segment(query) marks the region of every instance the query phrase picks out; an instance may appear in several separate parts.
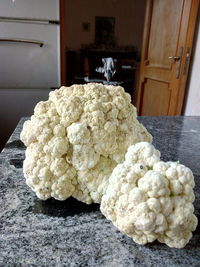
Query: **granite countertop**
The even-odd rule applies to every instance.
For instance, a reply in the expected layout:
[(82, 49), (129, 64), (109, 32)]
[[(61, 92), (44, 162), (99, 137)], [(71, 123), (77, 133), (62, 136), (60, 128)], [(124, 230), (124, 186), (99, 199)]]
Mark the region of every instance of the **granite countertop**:
[[(19, 138), (23, 123), (28, 118), (22, 118), (19, 123), (16, 129), (10, 138), (0, 156), (0, 266), (103, 266), (116, 267), (121, 266), (200, 266), (200, 227), (198, 226), (189, 244), (183, 249), (172, 249), (163, 244), (156, 242), (143, 246), (136, 244), (128, 237), (119, 232), (99, 211), (99, 204), (87, 205), (79, 202), (71, 198), (63, 202), (60, 202), (52, 199), (45, 201), (40, 201), (25, 183), (22, 170), (25, 148)], [(195, 213), (200, 221), (200, 117), (140, 117), (139, 120), (144, 124), (154, 137), (153, 143), (162, 153), (162, 160), (177, 160), (191, 168), (194, 174), (196, 183), (195, 192), (196, 197), (195, 204)]]

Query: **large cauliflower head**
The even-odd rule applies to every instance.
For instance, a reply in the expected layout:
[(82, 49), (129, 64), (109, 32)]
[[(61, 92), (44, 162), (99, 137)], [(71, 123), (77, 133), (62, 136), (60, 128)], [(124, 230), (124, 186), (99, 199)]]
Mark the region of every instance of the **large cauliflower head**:
[(197, 218), (193, 213), (194, 211), (193, 202), (195, 198), (193, 193), (194, 181), (193, 175), (190, 169), (176, 162), (166, 162), (160, 161), (160, 152), (153, 147), (150, 143), (142, 142), (129, 147), (124, 163), (117, 165), (113, 171), (109, 181), (109, 185), (105, 194), (102, 198), (101, 206), (100, 208), (102, 212), (118, 229), (132, 238), (136, 243), (143, 244), (157, 240), (171, 247), (180, 248), (184, 247), (189, 241), (192, 236), (192, 231), (196, 230), (197, 222)]
[(123, 162), (125, 153), (128, 147), (133, 144), (142, 141), (146, 141), (151, 142), (152, 138), (143, 125), (139, 123), (136, 117), (136, 109), (130, 102), (130, 95), (124, 92), (123, 88), (119, 86), (112, 86), (92, 83), (94, 84), (74, 85), (70, 87), (63, 87), (50, 93), (48, 100), (37, 104), (34, 110), (34, 114), (31, 119), (25, 122), (20, 137), (27, 147), (23, 169), (27, 184), (35, 191), (38, 197), (44, 200), (53, 197), (59, 200), (64, 200), (69, 197), (72, 196), (86, 203), (96, 202), (100, 202), (107, 186), (109, 177), (113, 169), (118, 163)]

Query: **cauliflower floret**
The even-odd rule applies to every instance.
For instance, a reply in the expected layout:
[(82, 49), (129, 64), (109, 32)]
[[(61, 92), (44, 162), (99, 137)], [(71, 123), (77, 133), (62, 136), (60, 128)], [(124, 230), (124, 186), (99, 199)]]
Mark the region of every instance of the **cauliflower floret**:
[(72, 123), (67, 129), (67, 135), (70, 143), (74, 145), (87, 144), (90, 142), (90, 132), (88, 128), (87, 127), (86, 123)]
[(102, 156), (101, 157), (95, 167), (91, 168), (86, 168), (83, 170), (78, 171), (78, 181), (82, 181), (90, 193), (91, 198), (96, 200), (96, 202), (100, 203), (102, 196), (105, 192), (108, 185), (108, 183), (109, 177), (112, 171), (116, 164), (111, 160)]
[(55, 158), (51, 154), (46, 154), (38, 150), (38, 144), (36, 143), (27, 148), (26, 154), (26, 158), (24, 162), (23, 169), (26, 180), (27, 185), (31, 187), (38, 197), (39, 198), (45, 200), (51, 197), (53, 197), (58, 200), (63, 200), (71, 196), (75, 189), (77, 183), (76, 178), (76, 172), (74, 168), (66, 162), (66, 161), (63, 157)]
[(88, 203), (95, 202), (99, 203), (108, 183), (109, 177), (113, 169), (118, 163), (123, 162), (127, 148), (131, 145), (141, 141), (152, 142), (152, 137), (148, 132), (143, 125), (139, 123), (136, 117), (136, 109), (130, 102), (130, 97), (121, 86), (112, 86), (92, 83), (83, 85), (74, 85), (70, 87), (61, 87), (60, 89), (50, 92), (49, 99), (38, 103), (34, 110), (34, 114), (31, 119), (25, 122), (21, 134), (21, 139), (27, 147), (26, 157), (23, 168), (27, 183), (36, 193), (39, 198), (45, 199), (53, 197), (62, 201), (71, 195), (82, 201)]
[(192, 231), (196, 230), (197, 222), (197, 217), (193, 214), (194, 210), (193, 204), (194, 198), (193, 188), (194, 186), (194, 178), (190, 169), (176, 162), (164, 162), (160, 161), (160, 153), (149, 143), (145, 142), (141, 142), (129, 147), (124, 163), (117, 165), (111, 174), (106, 192), (102, 198), (100, 209), (107, 219), (111, 220), (118, 229), (132, 238), (136, 243), (143, 244), (157, 240), (168, 245), (169, 247), (182, 248), (188, 243), (192, 236)]
[(154, 163), (160, 161), (160, 151), (156, 150), (153, 146), (151, 146), (146, 142), (141, 142), (134, 145), (135, 146), (130, 146), (125, 156), (125, 159), (127, 163), (132, 163), (132, 164), (136, 163), (140, 163), (145, 165), (148, 167), (152, 167)]
[(64, 137), (58, 137), (54, 136), (54, 137), (50, 139), (50, 140), (44, 147), (44, 149), (43, 149), (46, 154), (50, 154), (54, 157), (61, 157), (65, 154), (67, 153), (69, 145), (68, 143), (68, 139)]
[(96, 166), (100, 158), (100, 154), (96, 153), (92, 145), (74, 145), (73, 150), (72, 161), (72, 165), (76, 168), (77, 172), (79, 170), (83, 170), (90, 169)]
[(143, 177), (139, 179), (138, 184), (138, 188), (142, 191), (144, 192), (150, 197), (169, 196), (170, 192), (169, 188), (168, 187), (169, 182), (168, 181), (165, 177), (158, 172), (150, 170), (151, 171), (146, 172), (146, 173)]

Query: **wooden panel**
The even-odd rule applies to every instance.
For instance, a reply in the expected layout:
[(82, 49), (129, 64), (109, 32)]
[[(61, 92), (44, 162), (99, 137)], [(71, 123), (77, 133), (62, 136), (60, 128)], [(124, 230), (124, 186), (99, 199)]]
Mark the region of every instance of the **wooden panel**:
[(155, 116), (168, 115), (168, 111), (169, 107), (171, 92), (169, 88), (169, 84), (165, 82), (158, 81), (150, 79), (145, 79), (145, 80), (142, 86), (142, 90), (143, 98), (142, 96), (143, 101), (142, 105), (141, 114), (143, 116)]
[(159, 67), (166, 69), (171, 69), (171, 64), (172, 66), (173, 60), (168, 59), (169, 56), (174, 56), (176, 53), (180, 24), (183, 6), (183, 0), (153, 0), (153, 6), (151, 23), (150, 36), (148, 50), (148, 58), (146, 58), (147, 62), (150, 66)]

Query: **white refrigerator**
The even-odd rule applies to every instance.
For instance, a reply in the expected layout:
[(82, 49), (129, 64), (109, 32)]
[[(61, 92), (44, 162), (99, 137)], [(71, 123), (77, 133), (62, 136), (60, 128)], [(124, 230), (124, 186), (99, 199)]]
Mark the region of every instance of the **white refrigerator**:
[(39, 101), (47, 99), (49, 93), (52, 89), (60, 87), (60, 38), (59, 9), (59, 0), (0, 0), (0, 151), (14, 129), (21, 116), (28, 116), (32, 114), (35, 104)]
[(59, 0), (1, 0), (0, 3), (0, 88), (4, 89), (9, 88), (26, 88), (54, 88), (60, 86), (60, 37), (59, 14)]

